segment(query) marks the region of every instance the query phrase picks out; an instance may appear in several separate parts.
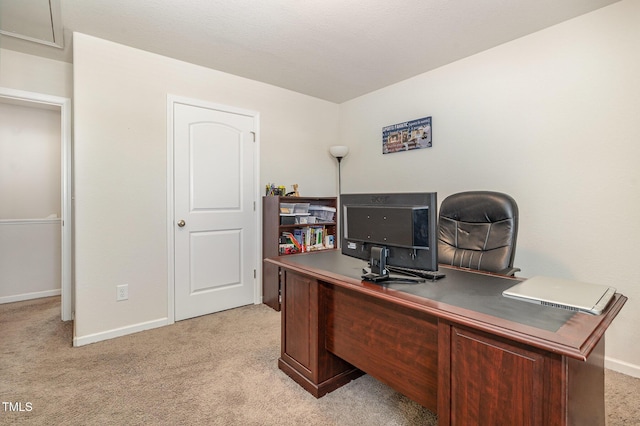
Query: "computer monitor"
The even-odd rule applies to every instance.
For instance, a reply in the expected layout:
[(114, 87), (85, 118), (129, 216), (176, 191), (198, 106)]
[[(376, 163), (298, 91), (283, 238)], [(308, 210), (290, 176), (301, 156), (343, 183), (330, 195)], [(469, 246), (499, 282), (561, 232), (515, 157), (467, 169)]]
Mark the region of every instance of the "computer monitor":
[(387, 193), (341, 194), (341, 222), (342, 226), (341, 251), (345, 255), (362, 259), (368, 261), (371, 272), (362, 277), (374, 281), (388, 280), (390, 272), (410, 272), (425, 278), (435, 279), (445, 276), (438, 272), (437, 239), (437, 195), (434, 191), (422, 193)]

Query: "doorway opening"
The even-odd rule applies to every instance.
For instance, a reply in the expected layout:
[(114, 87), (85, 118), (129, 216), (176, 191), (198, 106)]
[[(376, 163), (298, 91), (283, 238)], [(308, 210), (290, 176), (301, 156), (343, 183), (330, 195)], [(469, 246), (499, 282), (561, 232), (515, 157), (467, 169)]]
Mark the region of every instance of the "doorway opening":
[[(59, 117), (60, 141), (59, 147), (60, 165), (59, 175), (60, 189), (60, 195), (59, 216), (56, 211), (41, 218), (31, 218), (19, 221), (8, 221), (7, 225), (19, 225), (14, 229), (8, 232), (16, 234), (18, 241), (23, 237), (19, 234), (25, 232), (24, 238), (30, 238), (25, 231), (42, 225), (45, 234), (51, 233), (51, 229), (56, 229), (59, 233), (53, 241), (59, 241), (61, 247), (59, 265), (60, 272), (61, 320), (66, 321), (73, 319), (74, 303), (72, 268), (72, 172), (71, 164), (72, 158), (71, 129), (71, 100), (66, 98), (5, 88), (0, 88), (0, 103), (4, 109), (13, 107), (47, 111), (52, 111), (55, 117)], [(37, 291), (18, 292), (13, 296), (9, 295), (3, 298), (3, 302), (11, 302), (47, 296), (48, 289), (41, 292)], [(50, 225), (59, 226), (56, 228), (46, 229)], [(37, 234), (42, 235), (42, 230), (35, 230)]]

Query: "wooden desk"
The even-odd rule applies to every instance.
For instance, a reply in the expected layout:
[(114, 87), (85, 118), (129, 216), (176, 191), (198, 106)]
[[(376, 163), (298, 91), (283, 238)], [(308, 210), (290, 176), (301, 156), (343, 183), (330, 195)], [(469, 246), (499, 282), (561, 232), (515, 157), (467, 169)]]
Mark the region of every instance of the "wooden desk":
[(627, 300), (625, 296), (617, 294), (604, 314), (596, 316), (526, 303), (501, 297), (502, 291), (521, 280), (442, 267), (447, 276), (442, 280), (420, 284), (392, 284), (385, 286), (360, 281), (362, 262), (334, 251), (273, 258), (266, 260), (282, 269), (282, 341), (279, 368), (313, 395), (319, 397), (367, 373), (438, 414), (439, 425), (498, 424), (541, 425), (604, 425), (604, 333)]

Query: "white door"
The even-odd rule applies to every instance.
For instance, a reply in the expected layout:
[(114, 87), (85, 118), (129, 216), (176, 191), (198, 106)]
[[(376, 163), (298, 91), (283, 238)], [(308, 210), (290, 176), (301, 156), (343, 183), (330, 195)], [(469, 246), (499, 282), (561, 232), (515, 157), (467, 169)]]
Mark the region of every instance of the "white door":
[(206, 107), (174, 103), (174, 164), (175, 320), (181, 320), (253, 303), (254, 298), (257, 240), (254, 181), (255, 117)]

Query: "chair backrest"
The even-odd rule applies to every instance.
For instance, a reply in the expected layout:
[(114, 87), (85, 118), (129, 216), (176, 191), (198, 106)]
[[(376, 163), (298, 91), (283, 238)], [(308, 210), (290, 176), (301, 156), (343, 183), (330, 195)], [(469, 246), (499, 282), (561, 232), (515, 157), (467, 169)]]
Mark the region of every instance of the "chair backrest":
[(438, 225), (439, 229), (438, 254), (439, 263), (465, 268), (512, 275), (520, 269), (513, 268), (518, 228), (518, 208), (514, 199), (506, 194), (489, 191), (470, 191), (451, 195), (443, 200), (440, 208)]

